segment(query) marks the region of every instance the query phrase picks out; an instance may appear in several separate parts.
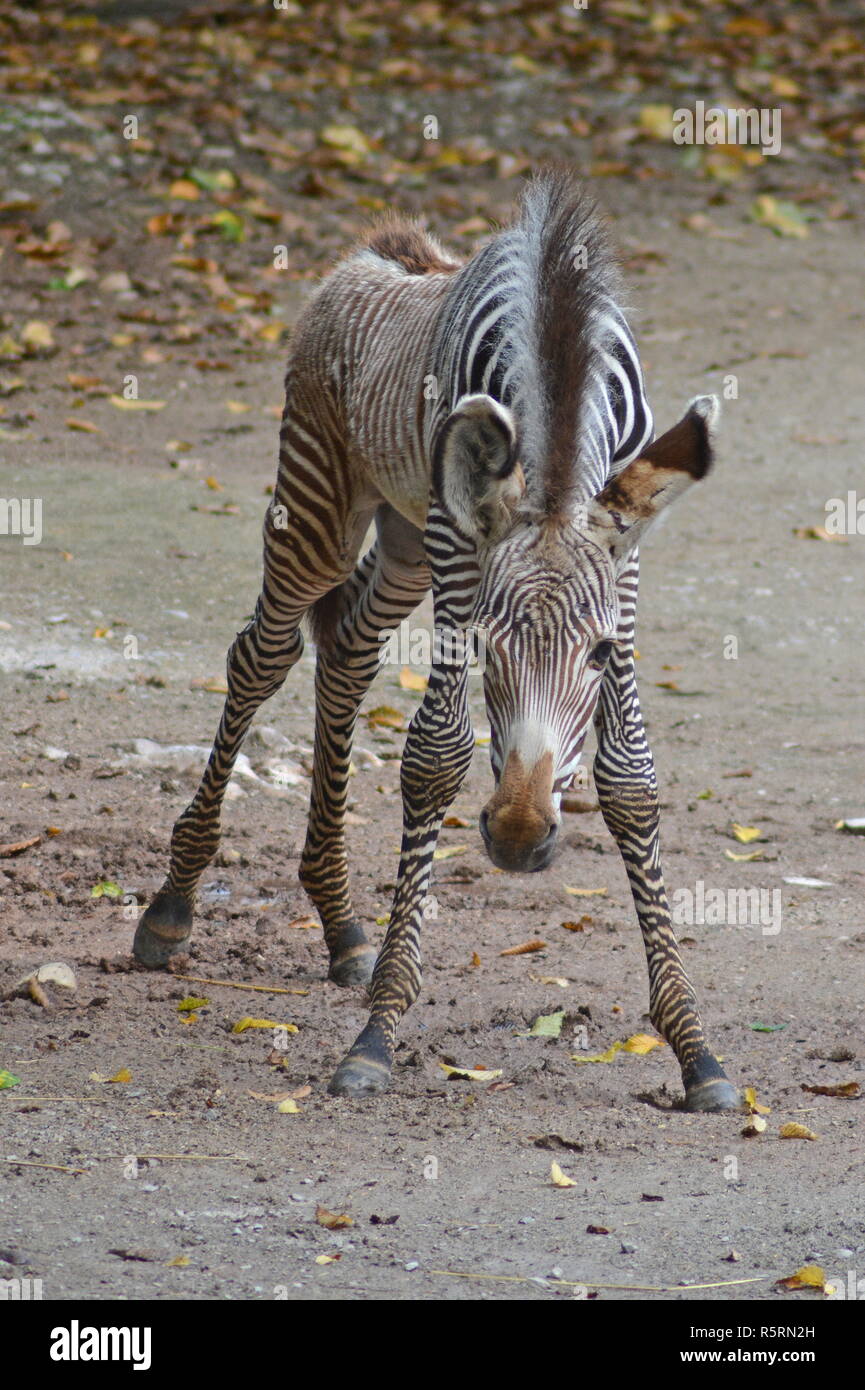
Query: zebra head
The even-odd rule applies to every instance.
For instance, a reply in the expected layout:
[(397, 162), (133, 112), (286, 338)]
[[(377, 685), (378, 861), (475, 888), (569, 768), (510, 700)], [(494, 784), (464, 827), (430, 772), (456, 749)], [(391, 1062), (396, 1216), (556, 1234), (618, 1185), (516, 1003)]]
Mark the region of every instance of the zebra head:
[[(719, 409), (715, 396), (696, 397), (682, 420), (631, 461), (588, 502), (551, 507), (533, 498), (520, 464), (519, 432), (512, 412), (487, 395), (465, 396), (447, 419), (438, 443), (435, 475), (438, 494), (460, 531), (475, 543), (480, 574), (473, 619), (485, 637), (484, 689), (490, 728), (495, 791), (481, 813), (480, 828), (491, 860), (500, 868), (517, 872), (543, 870), (551, 860), (559, 830), (561, 793), (573, 781), (607, 668), (618, 661), (626, 668), (632, 631), (621, 628), (622, 570), (647, 528), (675, 498), (708, 472), (712, 459), (712, 436)], [(635, 596), (634, 574), (624, 580)]]

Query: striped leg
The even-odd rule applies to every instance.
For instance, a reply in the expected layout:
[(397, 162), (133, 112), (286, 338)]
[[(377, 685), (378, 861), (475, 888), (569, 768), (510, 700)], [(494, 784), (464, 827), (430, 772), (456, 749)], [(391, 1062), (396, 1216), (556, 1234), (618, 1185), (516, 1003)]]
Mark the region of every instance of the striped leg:
[(398, 1022), (417, 997), (421, 982), (420, 932), (435, 848), (445, 811), (459, 791), (473, 757), (474, 739), (467, 706), (467, 669), (465, 655), (448, 647), (447, 635), (465, 627), (471, 612), (477, 580), (473, 545), (458, 545), (434, 506), (427, 523), (426, 544), (433, 575), (437, 632), (446, 636), (438, 645), (425, 698), (411, 721), (401, 764), (401, 786), (403, 801), (403, 832), (397, 884), (385, 941), (373, 971), (370, 1018), (328, 1086), (331, 1093), (359, 1097), (386, 1089), (390, 1077)]
[(303, 608), (287, 616), (273, 607), (266, 590), (260, 596), (252, 622), (236, 638), (229, 651), (227, 661), (228, 691), (216, 738), (200, 785), (193, 799), (174, 826), (171, 841), (169, 875), (138, 923), (133, 949), (138, 960), (154, 969), (167, 964), (170, 957), (183, 950), (192, 932), (192, 914), (196, 888), (201, 874), (219, 847), (220, 815), (224, 794), (245, 735), (258, 707), (281, 686), (287, 674), (303, 653), (303, 638), (298, 629)]
[(739, 1106), (739, 1096), (705, 1040), (693, 988), (682, 964), (671, 922), (671, 916), (660, 863), (658, 794), (653, 761), (643, 725), (637, 691), (633, 655), (633, 635), (638, 563), (635, 556), (621, 578), (623, 647), (614, 654), (603, 681), (596, 718), (598, 749), (593, 768), (602, 814), (624, 860), (645, 945), (649, 971), (650, 1013), (654, 1027), (670, 1043), (680, 1064), (685, 1091), (685, 1107), (692, 1111), (730, 1109)]
[(266, 511), (264, 531), (264, 583), (252, 622), (238, 636), (229, 651), (227, 663), (228, 691), (219, 728), (202, 781), (193, 799), (173, 828), (168, 877), (138, 924), (133, 949), (140, 962), (156, 969), (183, 949), (191, 934), (194, 896), (201, 873), (219, 847), (221, 803), (243, 740), (257, 708), (276, 691), (304, 650), (299, 622), (308, 609), (350, 573), (375, 505), (355, 497), (346, 477), (346, 457), (338, 435), (323, 415), (314, 427), (307, 424), (308, 404), (289, 378), (282, 428), (280, 467), (274, 499)]
[(420, 532), (384, 506), (377, 515), (379, 538), (340, 593), (340, 611), (332, 641), (320, 645), (317, 659), (315, 756), (309, 821), (300, 872), (301, 881), (321, 915), (330, 959), (329, 977), (340, 984), (368, 984), (376, 957), (353, 910), (349, 892), (344, 826), (352, 742), (358, 709), (380, 666), (380, 633), (395, 627), (415, 609), (429, 588), (430, 580)]

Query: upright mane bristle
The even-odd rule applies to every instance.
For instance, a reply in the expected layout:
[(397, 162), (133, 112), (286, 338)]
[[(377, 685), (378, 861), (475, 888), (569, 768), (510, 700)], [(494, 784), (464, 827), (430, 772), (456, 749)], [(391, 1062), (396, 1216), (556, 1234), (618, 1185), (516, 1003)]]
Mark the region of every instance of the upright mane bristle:
[(553, 516), (567, 512), (578, 480), (577, 458), (592, 364), (600, 349), (598, 326), (602, 302), (615, 289), (616, 267), (605, 228), (593, 201), (570, 170), (546, 169), (528, 187), (522, 199), (521, 224), (524, 228), (536, 279), (534, 299), (534, 348), (537, 355), (539, 379), (544, 383), (544, 457), (541, 482), (543, 511)]

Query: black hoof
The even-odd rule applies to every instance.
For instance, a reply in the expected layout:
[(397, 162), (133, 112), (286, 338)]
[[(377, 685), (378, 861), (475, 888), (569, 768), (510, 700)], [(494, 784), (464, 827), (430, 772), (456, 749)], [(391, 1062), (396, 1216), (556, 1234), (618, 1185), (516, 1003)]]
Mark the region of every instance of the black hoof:
[(736, 1089), (725, 1077), (714, 1077), (701, 1082), (695, 1083), (686, 1090), (684, 1109), (689, 1112), (713, 1112), (737, 1110), (741, 1107), (741, 1099)]
[(175, 893), (160, 891), (140, 919), (136, 931), (133, 944), (133, 953), (138, 961), (149, 968), (156, 969), (165, 967), (172, 957), (182, 952), (192, 933), (192, 912), (187, 900)]
[(376, 958), (376, 951), (371, 946), (361, 945), (353, 948), (331, 963), (327, 977), (339, 986), (368, 986), (371, 981)]
[(388, 1086), (390, 1075), (390, 1068), (386, 1063), (350, 1054), (341, 1062), (328, 1087), (329, 1094), (361, 1098), (384, 1091)]

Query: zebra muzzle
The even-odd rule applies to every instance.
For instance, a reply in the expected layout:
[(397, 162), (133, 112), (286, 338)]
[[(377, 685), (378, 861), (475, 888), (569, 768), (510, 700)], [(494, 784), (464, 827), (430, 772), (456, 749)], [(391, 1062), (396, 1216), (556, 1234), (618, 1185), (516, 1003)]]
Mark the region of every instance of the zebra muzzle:
[(488, 855), (495, 866), (506, 871), (521, 873), (542, 871), (551, 862), (558, 838), (559, 818), (552, 799), (553, 759), (551, 753), (545, 753), (528, 773), (518, 752), (512, 750), (508, 756), (502, 776), (494, 794), (481, 813), (479, 827)]

